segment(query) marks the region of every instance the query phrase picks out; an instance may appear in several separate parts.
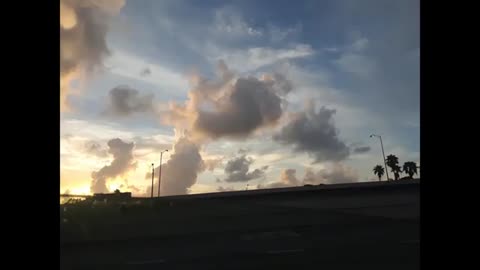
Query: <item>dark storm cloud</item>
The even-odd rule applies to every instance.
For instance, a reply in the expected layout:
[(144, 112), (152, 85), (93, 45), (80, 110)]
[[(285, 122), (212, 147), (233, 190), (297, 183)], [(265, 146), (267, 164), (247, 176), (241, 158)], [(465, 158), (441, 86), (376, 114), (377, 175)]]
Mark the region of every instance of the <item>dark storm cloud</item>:
[(224, 170), (227, 176), (224, 182), (245, 182), (254, 179), (260, 178), (265, 176), (265, 172), (268, 168), (268, 166), (265, 166), (259, 169), (258, 168), (250, 172), (250, 165), (255, 161), (251, 158), (249, 158), (244, 155), (230, 159), (227, 163)]
[(166, 118), (167, 123), (173, 125), (189, 129), (193, 135), (214, 139), (224, 137), (246, 137), (259, 128), (275, 124), (283, 113), (282, 102), (282, 95), (292, 90), (291, 84), (281, 75), (265, 76), (260, 79), (253, 77), (239, 78), (233, 81), (233, 75), (222, 60), (218, 65), (220, 79), (213, 81), (197, 78), (195, 87), (189, 92), (189, 100), (183, 105), (171, 104), (169, 113)]
[(278, 133), (273, 136), (273, 139), (285, 145), (293, 145), (295, 151), (300, 152), (306, 152), (313, 156), (316, 162), (325, 161), (339, 161), (347, 158), (350, 151), (346, 144), (338, 137), (338, 132), (333, 121), (333, 117), (335, 110), (322, 107), (316, 113), (313, 104), (304, 112), (296, 113), (290, 121)]
[(372, 149), (371, 148), (370, 146), (357, 146), (359, 147), (355, 147), (353, 150), (354, 153), (358, 153), (359, 154), (368, 152)]
[(131, 115), (135, 113), (140, 113), (153, 112), (153, 106), (152, 102), (153, 98), (153, 94), (147, 94), (141, 95), (138, 90), (131, 88), (128, 86), (122, 85), (114, 88), (109, 92), (107, 109), (106, 114), (111, 116), (124, 117)]
[(105, 166), (98, 171), (92, 172), (91, 177), (92, 175), (91, 191), (94, 193), (104, 193), (109, 191), (107, 187), (107, 180), (123, 175), (130, 170), (136, 167), (136, 163), (134, 163), (133, 151), (134, 147), (134, 143), (127, 143), (118, 138), (112, 139), (107, 143), (109, 148), (108, 153), (113, 156), (113, 160), (109, 165)]
[(151, 74), (151, 70), (147, 67), (148, 68), (143, 69), (140, 73), (141, 76), (143, 77), (147, 76)]
[(268, 87), (265, 83), (255, 78), (239, 78), (233, 87), (229, 97), (225, 99), (222, 108), (218, 111), (214, 112), (206, 111), (200, 112), (194, 127), (198, 130), (205, 133), (214, 138), (231, 135), (246, 136), (257, 128), (274, 122), (279, 119), (282, 113), (281, 102), (280, 98), (273, 92)]

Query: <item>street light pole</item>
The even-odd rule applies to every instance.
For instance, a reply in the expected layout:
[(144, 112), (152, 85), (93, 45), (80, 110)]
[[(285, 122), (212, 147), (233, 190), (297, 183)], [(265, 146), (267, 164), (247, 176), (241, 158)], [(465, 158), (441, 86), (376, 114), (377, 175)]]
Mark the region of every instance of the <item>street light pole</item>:
[(152, 177), (151, 192), (151, 198), (153, 199), (154, 181), (154, 163), (150, 164), (152, 165)]
[(369, 136), (372, 138), (373, 137), (378, 137), (380, 139), (382, 152), (385, 168), (386, 176), (387, 176), (387, 180), (391, 180), (390, 179), (388, 175), (388, 170), (386, 162), (385, 154), (384, 153), (383, 142), (381, 137), (382, 136), (373, 134)]
[(160, 192), (161, 180), (162, 170), (161, 172), (162, 160), (163, 152), (168, 152), (168, 149), (167, 149), (163, 151), (161, 151), (160, 161), (159, 172), (159, 177), (158, 192), (158, 197), (160, 197)]

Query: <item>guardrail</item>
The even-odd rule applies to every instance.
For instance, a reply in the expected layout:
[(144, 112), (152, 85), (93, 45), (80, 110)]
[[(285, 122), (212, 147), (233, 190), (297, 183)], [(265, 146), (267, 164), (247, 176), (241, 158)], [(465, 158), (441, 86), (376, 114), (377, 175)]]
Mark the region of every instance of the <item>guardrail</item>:
[(66, 194), (60, 194), (60, 197), (74, 197), (87, 198), (94, 197), (91, 195), (82, 195)]

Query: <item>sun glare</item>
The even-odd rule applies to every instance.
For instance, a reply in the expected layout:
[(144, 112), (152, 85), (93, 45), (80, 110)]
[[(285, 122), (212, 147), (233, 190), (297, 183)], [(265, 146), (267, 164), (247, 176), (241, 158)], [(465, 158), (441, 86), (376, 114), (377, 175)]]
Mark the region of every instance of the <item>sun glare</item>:
[(74, 187), (70, 188), (70, 194), (77, 195), (89, 195), (91, 194), (89, 186), (82, 186), (78, 187)]

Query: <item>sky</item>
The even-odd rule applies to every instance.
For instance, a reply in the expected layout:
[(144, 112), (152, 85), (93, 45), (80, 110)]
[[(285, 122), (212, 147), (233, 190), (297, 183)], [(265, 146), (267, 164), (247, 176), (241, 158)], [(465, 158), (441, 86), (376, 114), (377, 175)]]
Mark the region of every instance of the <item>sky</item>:
[(163, 154), (161, 194), (168, 195), (293, 186), (308, 184), (378, 181), (372, 170), (376, 164), (383, 165), (379, 139), (368, 137), (372, 133), (381, 135), (386, 155), (395, 154), (401, 165), (408, 160), (420, 164), (419, 45), (419, 2), (407, 0), (382, 0), (288, 1), (282, 0), (250, 1), (141, 0), (83, 1), (61, 0), (61, 57), (60, 61), (61, 113), (61, 193), (90, 194), (96, 192), (129, 191), (138, 196), (150, 195), (153, 162), (156, 194), (161, 150), (169, 150)]

